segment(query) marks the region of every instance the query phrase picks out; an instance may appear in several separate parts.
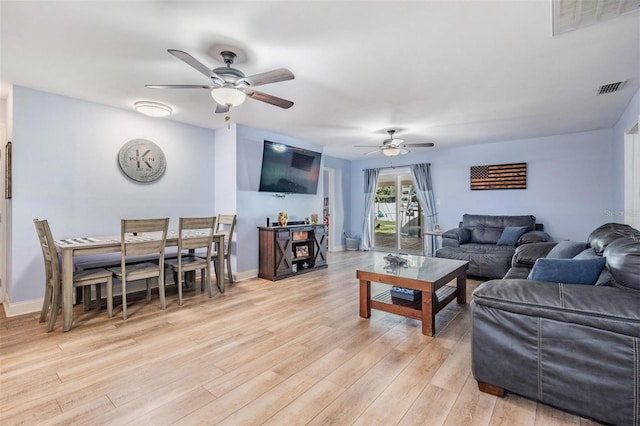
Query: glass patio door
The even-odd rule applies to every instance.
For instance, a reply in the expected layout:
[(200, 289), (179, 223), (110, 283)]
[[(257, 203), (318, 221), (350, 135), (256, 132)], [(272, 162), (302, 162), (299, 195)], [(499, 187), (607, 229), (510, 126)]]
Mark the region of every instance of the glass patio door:
[(422, 231), (422, 210), (419, 202), (415, 194), (415, 187), (410, 173), (406, 170), (392, 173), (380, 174), (377, 187), (374, 208), (375, 217), (373, 234), (374, 238), (373, 250), (399, 252), (415, 254), (423, 254)]

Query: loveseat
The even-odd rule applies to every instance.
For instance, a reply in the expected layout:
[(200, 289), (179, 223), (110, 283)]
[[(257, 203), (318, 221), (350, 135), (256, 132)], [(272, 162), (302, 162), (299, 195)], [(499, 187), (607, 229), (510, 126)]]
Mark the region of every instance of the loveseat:
[(550, 236), (544, 232), (541, 224), (535, 224), (536, 219), (533, 215), (513, 216), (497, 216), (464, 214), (458, 228), (448, 230), (442, 234), (442, 243), (443, 247), (436, 251), (435, 257), (469, 261), (468, 275), (490, 278), (502, 278), (508, 271), (516, 247), (528, 243), (550, 241)]
[[(480, 390), (501, 396), (506, 390), (576, 414), (610, 424), (640, 426), (640, 231), (622, 224), (605, 224), (592, 232), (581, 251), (572, 258), (549, 256), (554, 247), (561, 246), (555, 255), (568, 255), (571, 250), (578, 251), (580, 244), (533, 244), (517, 250), (513, 266), (506, 276), (519, 277), (488, 281), (480, 285), (473, 293), (472, 308), (472, 370)], [(587, 277), (585, 264), (604, 262)], [(543, 256), (531, 262), (534, 251)], [(565, 274), (577, 265), (573, 273)], [(587, 282), (568, 284), (583, 280)]]

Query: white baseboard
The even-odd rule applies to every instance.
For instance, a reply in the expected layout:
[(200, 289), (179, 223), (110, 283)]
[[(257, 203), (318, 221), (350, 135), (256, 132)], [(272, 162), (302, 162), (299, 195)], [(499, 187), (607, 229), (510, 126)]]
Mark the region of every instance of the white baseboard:
[[(4, 309), (6, 317), (10, 317), (38, 312), (41, 310), (43, 301), (42, 299), (31, 300), (22, 302), (11, 303), (6, 296), (2, 305)], [(257, 277), (258, 275), (258, 269), (254, 269), (239, 273), (234, 275), (234, 281), (241, 281)], [(144, 281), (129, 283), (127, 290), (132, 292), (146, 289)], [(114, 286), (114, 296), (121, 295), (121, 288), (118, 286)], [(165, 282), (168, 284), (173, 284), (172, 276), (168, 276)], [(103, 289), (103, 296), (106, 296), (106, 289)]]
[(234, 279), (234, 281), (241, 281), (257, 277), (258, 275), (258, 269), (253, 269), (251, 270), (245, 271), (235, 274)]
[(38, 312), (42, 309), (43, 299), (13, 303), (13, 305), (6, 296), (4, 302), (2, 303), (5, 313), (6, 317), (10, 317)]

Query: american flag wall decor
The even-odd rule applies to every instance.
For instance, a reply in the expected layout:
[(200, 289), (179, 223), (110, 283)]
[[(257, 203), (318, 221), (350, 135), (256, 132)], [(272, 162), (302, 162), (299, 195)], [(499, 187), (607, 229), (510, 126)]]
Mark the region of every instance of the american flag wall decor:
[(503, 189), (526, 189), (527, 173), (527, 163), (517, 163), (515, 164), (489, 165), (481, 166), (471, 166), (470, 171), (470, 190), (476, 190)]

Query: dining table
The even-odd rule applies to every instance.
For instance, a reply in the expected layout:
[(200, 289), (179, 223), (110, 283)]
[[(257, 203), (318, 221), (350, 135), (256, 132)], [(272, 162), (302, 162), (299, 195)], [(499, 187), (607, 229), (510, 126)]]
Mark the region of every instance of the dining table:
[[(68, 331), (72, 328), (73, 316), (73, 275), (75, 268), (74, 260), (79, 257), (121, 252), (121, 236), (80, 237), (63, 239), (54, 241), (56, 248), (61, 258), (61, 303), (63, 323), (63, 331)], [(225, 234), (217, 233), (212, 237), (218, 255), (216, 259), (216, 275), (217, 285), (221, 293), (224, 293), (224, 264), (223, 259)], [(168, 231), (166, 239), (166, 247), (178, 246), (179, 235), (177, 231)], [(161, 238), (161, 232), (149, 232), (142, 235), (127, 237), (136, 240), (142, 241)]]

